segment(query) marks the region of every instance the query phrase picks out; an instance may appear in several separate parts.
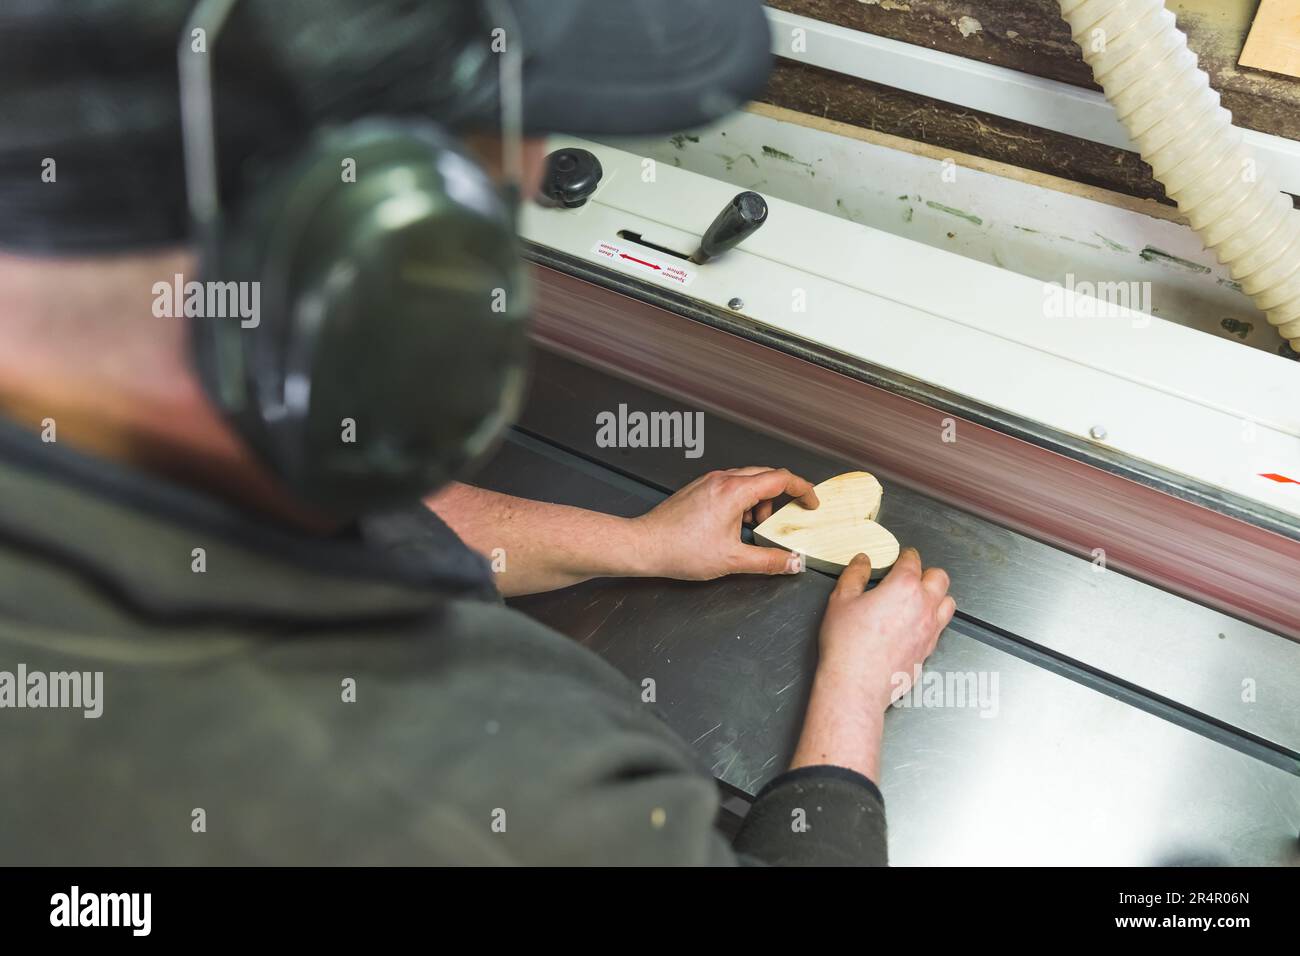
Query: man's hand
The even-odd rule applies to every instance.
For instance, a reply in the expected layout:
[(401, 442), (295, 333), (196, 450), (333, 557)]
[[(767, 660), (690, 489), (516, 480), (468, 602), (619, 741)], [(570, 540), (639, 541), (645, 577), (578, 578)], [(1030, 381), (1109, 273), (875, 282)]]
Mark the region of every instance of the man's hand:
[(945, 571), (936, 567), (923, 571), (919, 553), (911, 547), (903, 550), (891, 571), (875, 589), (865, 592), (872, 570), (868, 557), (860, 553), (845, 569), (831, 595), (820, 633), (820, 666), (830, 666), (854, 675), (861, 685), (863, 698), (883, 709), (911, 688), (911, 676), (936, 647), (937, 639), (955, 613), (955, 601), (948, 595), (949, 579)]
[(941, 633), (951, 620), (956, 609), (946, 572), (936, 567), (923, 571), (918, 551), (905, 548), (891, 571), (875, 590), (865, 591), (872, 570), (868, 558), (860, 553), (846, 568), (830, 598), (820, 634), (820, 658), (803, 730), (792, 767), (829, 764), (851, 768), (877, 781), (884, 709), (910, 688), (913, 676), (933, 650)]
[(647, 576), (705, 580), (733, 573), (785, 573), (799, 569), (787, 551), (745, 545), (740, 539), (741, 519), (763, 521), (773, 512), (773, 500), (784, 493), (798, 497), (810, 509), (819, 505), (810, 483), (782, 469), (751, 467), (711, 473), (699, 478), (639, 518), (628, 519), (572, 507), (522, 499), (454, 482), (425, 502), (472, 548), (493, 562), (498, 588), (507, 596), (535, 593), (564, 587), (599, 576)]
[(803, 567), (798, 557), (780, 549), (747, 545), (739, 539), (743, 520), (760, 523), (772, 514), (774, 500), (784, 493), (798, 499), (808, 508), (816, 508), (819, 503), (810, 482), (783, 469), (750, 467), (711, 472), (696, 479), (636, 521), (647, 561), (645, 574), (688, 580), (708, 580), (735, 573), (781, 574), (798, 572)]

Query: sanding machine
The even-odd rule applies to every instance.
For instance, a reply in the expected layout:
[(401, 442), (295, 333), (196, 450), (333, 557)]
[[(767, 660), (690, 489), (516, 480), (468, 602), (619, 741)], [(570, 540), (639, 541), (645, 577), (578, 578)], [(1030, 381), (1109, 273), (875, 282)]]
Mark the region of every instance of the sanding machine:
[[(553, 137), (543, 202), (529, 203), (520, 223), (536, 278), (534, 383), (523, 422), (477, 480), (514, 494), (636, 515), (707, 469), (755, 464), (787, 467), (814, 481), (862, 468), (885, 483), (881, 523), (949, 575), (959, 611), (913, 691), (888, 714), (883, 779), (894, 863), (1300, 863), (1300, 368), (1271, 319), (1180, 212), (1001, 167), (778, 107), (755, 105), (715, 128), (637, 142)], [(715, 582), (599, 581), (517, 602), (521, 608), (593, 648), (642, 686), (728, 792), (735, 810), (788, 763), (815, 665), (815, 632), (832, 578), (812, 571), (788, 578), (733, 578)], [(828, 60), (883, 41), (809, 21)], [(1275, 136), (1257, 142), (1283, 182), (1300, 172), (1297, 144)], [(665, 426), (639, 440), (602, 433), (598, 423), (640, 412)], [(1035, 108), (1076, 123), (1081, 106), (1034, 84)], [(773, 11), (778, 53), (802, 19)], [(702, 426), (688, 443), (679, 424), (689, 418)]]

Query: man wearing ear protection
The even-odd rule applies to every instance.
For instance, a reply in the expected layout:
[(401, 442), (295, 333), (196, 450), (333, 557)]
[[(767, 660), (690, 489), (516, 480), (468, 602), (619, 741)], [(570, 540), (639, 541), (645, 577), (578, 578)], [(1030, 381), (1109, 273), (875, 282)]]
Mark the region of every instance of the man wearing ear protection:
[[(860, 559), (842, 575), (822, 624), (820, 665), (794, 766), (761, 793), (733, 843), (715, 831), (715, 784), (620, 675), (585, 650), (502, 606), (498, 594), (545, 590), (605, 573), (701, 578), (787, 570), (778, 552), (744, 547), (737, 534), (744, 513), (760, 519), (783, 492), (815, 502), (807, 481), (774, 468), (706, 475), (635, 522), (513, 499), (452, 482), (490, 451), (520, 403), (527, 303), (510, 206), (464, 140), (503, 132), (506, 180), (535, 177), (538, 148), (521, 134), (657, 132), (704, 124), (737, 107), (761, 88), (769, 61), (766, 19), (752, 0), (603, 1), (127, 0), (9, 0), (0, 16), (0, 789), (0, 860), (37, 864), (422, 863), (884, 863), (884, 807), (875, 781), (891, 678), (925, 659), (953, 612), (946, 576), (907, 551), (881, 587), (863, 592), (871, 568)], [(478, 550), (505, 545), (510, 576), (496, 582)], [(523, 52), (512, 64), (492, 44), (500, 36)]]

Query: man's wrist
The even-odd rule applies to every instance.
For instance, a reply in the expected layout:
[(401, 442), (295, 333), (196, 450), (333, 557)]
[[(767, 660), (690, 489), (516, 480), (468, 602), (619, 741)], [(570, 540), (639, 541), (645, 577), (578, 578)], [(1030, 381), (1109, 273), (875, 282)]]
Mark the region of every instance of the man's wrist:
[(842, 644), (828, 648), (823, 644), (819, 651), (819, 658), (815, 680), (833, 688), (834, 692), (883, 712), (892, 701), (895, 675), (885, 672), (873, 648), (864, 643), (870, 637), (865, 637), (849, 646)]
[(791, 768), (824, 764), (848, 768), (877, 781), (879, 772), (879, 757), (882, 739), (885, 707), (876, 696), (864, 691), (861, 679), (852, 673), (825, 667), (823, 663), (818, 666), (802, 732)]
[(645, 516), (628, 518), (614, 518), (605, 550), (611, 562), (611, 567), (603, 573), (607, 576), (622, 577), (665, 577), (660, 550), (653, 534), (645, 521)]

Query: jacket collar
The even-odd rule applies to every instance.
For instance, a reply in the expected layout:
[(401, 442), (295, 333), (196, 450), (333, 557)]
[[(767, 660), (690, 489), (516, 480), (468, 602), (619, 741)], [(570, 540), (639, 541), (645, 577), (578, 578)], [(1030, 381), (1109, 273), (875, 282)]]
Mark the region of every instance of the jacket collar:
[(450, 596), (491, 590), (491, 575), (481, 558), (470, 556), (440, 520), (420, 504), (412, 505), (409, 521), (435, 523), (451, 542), (460, 549), (432, 546), (419, 550), (375, 547), (356, 525), (333, 537), (315, 537), (246, 514), (219, 499), (51, 442), (0, 418), (0, 545), (33, 551), (69, 567), (130, 604), (136, 612), (160, 620), (194, 620), (218, 617), (312, 623), (402, 617), (428, 612)]

